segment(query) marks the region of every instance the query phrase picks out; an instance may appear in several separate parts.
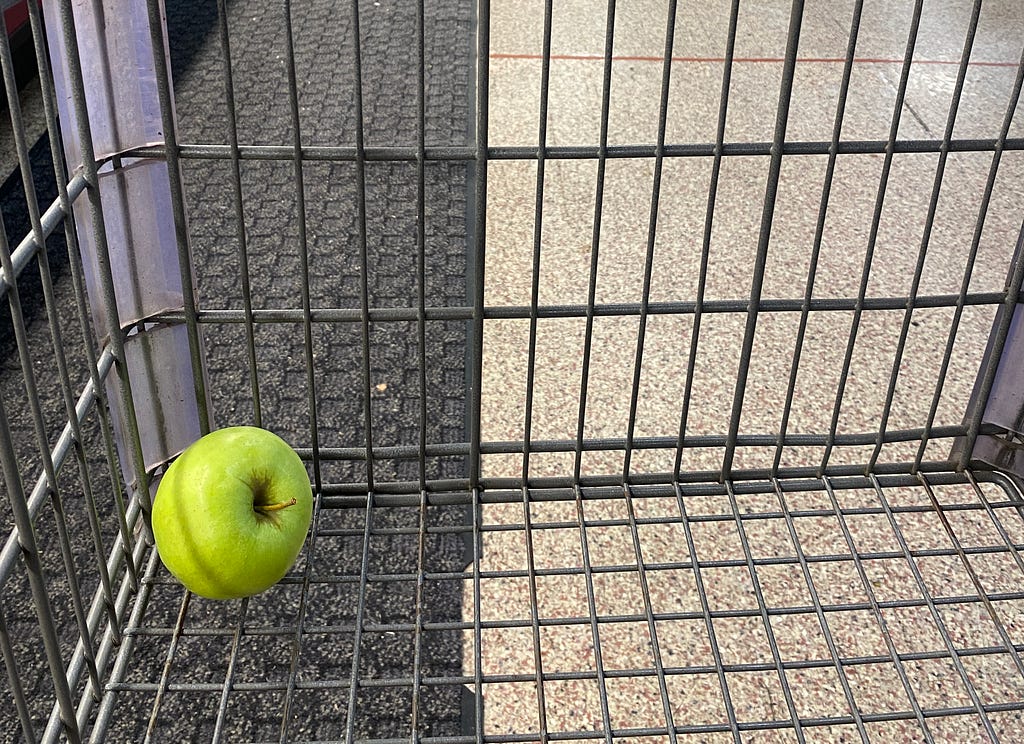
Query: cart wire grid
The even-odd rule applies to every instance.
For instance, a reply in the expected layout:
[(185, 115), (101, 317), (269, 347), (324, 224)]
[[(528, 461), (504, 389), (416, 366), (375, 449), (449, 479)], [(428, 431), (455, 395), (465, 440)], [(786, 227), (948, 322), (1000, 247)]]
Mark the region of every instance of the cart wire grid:
[[(343, 741), (364, 744), (1024, 741), (1024, 293), (1024, 114), (1024, 21), (1014, 0), (783, 2), (476, 0), (202, 3), (179, 0), (56, 1), (12, 5), (0, 35), (6, 114), (0, 139), (15, 205), (4, 204), (0, 265), (4, 309), (0, 374), (0, 463), (4, 472), (0, 562), (0, 739), (7, 741)], [(152, 499), (167, 464), (202, 433), (244, 423), (280, 433), (306, 463), (315, 500), (312, 528), (295, 567), (265, 594), (216, 602), (189, 594), (161, 565), (148, 524)], [(24, 83), (26, 53), (40, 72)]]

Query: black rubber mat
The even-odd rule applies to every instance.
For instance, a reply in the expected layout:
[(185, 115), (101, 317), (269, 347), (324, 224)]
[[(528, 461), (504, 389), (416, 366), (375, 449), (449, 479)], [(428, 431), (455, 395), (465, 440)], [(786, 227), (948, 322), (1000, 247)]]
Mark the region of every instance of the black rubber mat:
[[(133, 649), (108, 727), (109, 741), (141, 741), (155, 708), (155, 741), (204, 741), (218, 729), (223, 741), (280, 740), (283, 728), (288, 740), (408, 737), (415, 717), (421, 735), (455, 735), (463, 731), (461, 687), (450, 685), (360, 685), (353, 697), (349, 680), (449, 678), (462, 674), (462, 632), (450, 628), (412, 633), (410, 627), (461, 621), (462, 581), (375, 583), (371, 577), (463, 571), (468, 557), (462, 536), (443, 528), (466, 523), (465, 507), (321, 509), (311, 542), (288, 580), (249, 603), (184, 600), (184, 591), (160, 568), (142, 619), (128, 634)], [(369, 307), (415, 307), (420, 282), (416, 249), (418, 171), (415, 163), (369, 162), (365, 168), (365, 226), (357, 208), (360, 185), (355, 162), (316, 161), (302, 165), (305, 214), (300, 212), (294, 163), (287, 160), (243, 160), (239, 171), (251, 302), (254, 309), (300, 310), (304, 283), (313, 308), (361, 309), (360, 236), (365, 234)], [(256, 423), (256, 400), (261, 424), (300, 448), (336, 448), (366, 447), (362, 323), (313, 323), (308, 351), (302, 323), (258, 323), (254, 330), (255, 384), (244, 323), (202, 325), (215, 426)], [(426, 370), (426, 440), (433, 443), (465, 441), (465, 323), (433, 320), (424, 326), (422, 355), (416, 321), (374, 322), (369, 328), (370, 436), (374, 447), (420, 443), (420, 368)], [(352, 8), (315, 0), (290, 5), (302, 145), (352, 146), (357, 142)], [(403, 3), (361, 2), (360, 9), (363, 129), (366, 145), (416, 145), (419, 124), (415, 104), (418, 64), (414, 8)], [(282, 3), (230, 3), (228, 9), (238, 137), (243, 144), (289, 145), (293, 139)], [(245, 301), (234, 171), (227, 160), (185, 160), (183, 177), (199, 305), (202, 310), (241, 309)], [(167, 0), (167, 10), (180, 144), (226, 143), (228, 115), (216, 5), (197, 0)], [(427, 144), (465, 145), (470, 125), (471, 8), (463, 1), (428, 2), (425, 23)], [(425, 301), (428, 306), (466, 305), (466, 164), (432, 161), (424, 167)], [(28, 699), (53, 700), (26, 577), (17, 570), (0, 598)], [(41, 407), (53, 442), (66, 420), (44, 309), (28, 282), (23, 293)], [(0, 382), (29, 490), (39, 475), (39, 459), (30, 412), (12, 404), (25, 398), (15, 345), (7, 337)], [(56, 304), (75, 391), (86, 381), (81, 332), (60, 236), (53, 239)], [(51, 511), (44, 509), (36, 528), (48, 565), (52, 602), (67, 657), (77, 639)], [(418, 480), (418, 460), (377, 461), (370, 473), (361, 461), (318, 461), (319, 481), (332, 484)], [(96, 413), (83, 427), (90, 486), (108, 511), (112, 490)], [(71, 541), (88, 539), (81, 473), (69, 465), (62, 494)], [(54, 197), (46, 137), (32, 151), (40, 200)], [(460, 457), (435, 457), (423, 463), (428, 479), (463, 477), (466, 465)], [(13, 200), (4, 215), (9, 236), (24, 234), (16, 214), (20, 179), (4, 186)], [(94, 559), (84, 550), (77, 571), (87, 601), (96, 586)], [(21, 732), (13, 709), (0, 705), (0, 739), (18, 742)], [(304, 218), (308, 274), (304, 274), (299, 224)], [(31, 712), (41, 726), (51, 710), (42, 703)], [(233, 690), (225, 700), (220, 692), (230, 665)], [(113, 521), (102, 528), (108, 547), (114, 535)], [(370, 580), (358, 581), (364, 553)], [(308, 385), (307, 360), (313, 359), (313, 390)], [(420, 518), (431, 530), (420, 545)]]

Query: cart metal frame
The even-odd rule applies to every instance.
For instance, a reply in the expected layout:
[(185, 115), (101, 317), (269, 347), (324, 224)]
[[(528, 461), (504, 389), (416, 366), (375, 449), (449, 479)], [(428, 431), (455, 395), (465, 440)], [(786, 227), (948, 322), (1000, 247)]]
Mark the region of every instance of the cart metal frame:
[[(23, 237), (0, 230), (0, 265), (24, 389), (15, 399), (0, 396), (0, 457), (11, 518), (0, 560), (0, 643), (19, 732), (25, 741), (96, 740), (118, 735), (117, 718), (140, 719), (146, 740), (160, 740), (162, 702), (173, 693), (209, 698), (213, 741), (223, 740), (234, 695), (267, 696), (280, 704), (280, 741), (301, 739), (297, 697), (310, 691), (339, 701), (344, 740), (457, 744), (569, 740), (691, 741), (716, 735), (738, 742), (754, 732), (791, 733), (799, 742), (828, 726), (867, 742), (876, 723), (909, 722), (930, 742), (938, 721), (967, 718), (993, 742), (1022, 734), (1024, 639), (999, 608), (1024, 603), (1023, 533), (1006, 526), (1024, 519), (1021, 400), (1023, 229), (1002, 292), (971, 292), (971, 277), (1002, 154), (1024, 149), (1024, 139), (1010, 136), (1024, 77), (1023, 56), (1001, 127), (985, 139), (959, 139), (952, 136), (982, 2), (975, 2), (944, 133), (931, 140), (898, 137), (922, 3), (916, 2), (888, 138), (870, 142), (842, 138), (863, 2), (856, 1), (831, 139), (814, 143), (786, 137), (804, 6), (793, 1), (773, 138), (766, 142), (728, 142), (725, 129), (740, 0), (732, 2), (715, 141), (687, 143), (666, 141), (677, 3), (668, 2), (657, 142), (615, 146), (608, 141), (617, 2), (608, 0), (600, 140), (584, 147), (547, 145), (553, 1), (546, 1), (537, 148), (489, 145), (489, 2), (476, 3), (475, 129), (471, 145), (428, 145), (425, 136), (424, 2), (418, 4), (417, 143), (368, 147), (364, 141), (360, 45), (351, 49), (356, 82), (354, 142), (311, 146), (302, 141), (294, 59), (287, 59), (293, 141), (260, 145), (240, 143), (232, 104), (226, 143), (178, 142), (161, 2), (128, 3), (147, 24), (161, 140), (100, 157), (95, 154), (82, 64), (73, 3), (63, 0), (29, 13), (51, 142), (78, 142), (80, 164), (53, 148), (59, 196), (51, 206), (38, 204), (7, 36), (0, 27), (0, 57), (32, 229)], [(170, 625), (144, 622), (152, 593), (176, 590), (151, 545), (146, 527), (151, 487), (186, 438), (212, 426), (203, 365), (203, 330), (228, 323), (244, 326), (256, 424), (261, 422), (255, 327), (277, 323), (297, 324), (302, 330), (310, 440), (295, 443), (310, 469), (317, 507), (304, 563), (281, 586), (298, 594), (298, 620), (291, 626), (260, 618), (258, 599), (238, 602), (224, 623), (200, 629), (188, 621), (192, 600), (186, 592)], [(196, 304), (181, 167), (186, 159), (229, 162), (236, 185), (235, 211), (244, 251), (241, 162), (260, 160), (292, 163), (304, 288), (300, 306), (271, 310)], [(425, 231), (420, 228), (408, 248), (417, 252), (417, 298), (407, 307), (372, 307), (367, 257), (366, 168), (383, 161), (416, 164), (418, 224), (425, 223), (425, 170), (432, 161), (470, 163), (473, 176), (468, 294), (463, 306), (427, 304)], [(884, 158), (871, 225), (874, 246), (893, 158), (906, 153), (936, 153), (937, 168), (913, 279), (905, 296), (870, 297), (871, 245), (855, 297), (815, 297), (816, 267), (838, 157), (864, 155)], [(166, 170), (167, 209), (182, 304), (125, 319), (110, 258), (119, 248), (106, 232), (114, 208), (100, 196), (103, 175), (155, 162)], [(353, 162), (360, 224), (360, 307), (316, 307), (309, 296), (303, 166), (317, 162)], [(587, 159), (598, 164), (587, 303), (541, 305), (539, 287), (546, 164), (562, 159)], [(681, 302), (650, 300), (663, 165), (673, 157), (711, 160), (699, 293)], [(510, 159), (536, 164), (532, 297), (529, 306), (489, 305), (485, 291), (489, 164)], [(724, 301), (703, 296), (721, 164), (732, 156), (764, 157), (770, 162), (750, 292)], [(611, 305), (596, 301), (607, 162), (623, 157), (654, 163), (642, 297), (637, 302)], [(802, 288), (786, 299), (761, 298), (781, 167), (788, 157), (827, 156), (812, 257)], [(992, 154), (962, 283), (944, 294), (919, 294), (947, 157), (963, 152)], [(353, 324), (360, 329), (364, 443), (328, 448), (319, 443), (313, 328), (320, 324)], [(372, 324), (414, 323), (418, 332), (419, 440), (381, 447), (373, 440)], [(576, 437), (541, 441), (531, 436), (539, 322), (572, 317), (586, 323)], [(635, 431), (647, 324), (656, 315), (689, 316), (687, 380), (676, 436), (644, 437)], [(523, 438), (490, 442), (482, 436), (484, 329), (488, 322), (512, 319), (530, 323)], [(638, 318), (628, 428), (615, 438), (585, 436), (594, 319)], [(853, 313), (829, 430), (794, 434), (788, 425), (809, 317), (833, 311)], [(692, 434), (688, 415), (703, 321), (715, 313), (746, 318), (727, 430), (714, 434)], [(903, 313), (883, 411), (874, 430), (841, 433), (838, 423), (862, 316), (883, 311)], [(460, 442), (427, 441), (427, 325), (435, 320), (467, 323), (467, 438)], [(774, 433), (744, 431), (741, 424), (758, 319), (767, 313), (799, 314), (781, 427)], [(890, 413), (915, 311), (931, 308), (953, 309), (928, 415), (913, 428), (889, 428)], [(132, 343), (166, 327), (183, 330), (174, 347), (188, 362), (182, 389), (195, 424), (151, 433), (147, 370), (130, 363)], [(991, 308), (994, 322), (972, 398), (959, 425), (937, 425), (935, 419), (964, 311), (974, 307)], [(38, 402), (37, 373), (19, 289), (30, 268), (38, 271), (67, 419), (56, 433), (48, 427)], [(69, 370), (46, 247), (48, 236), (64, 232), (87, 361), (85, 370)], [(13, 576), (27, 580), (49, 686), (32, 687), (8, 626)], [(600, 727), (563, 730), (544, 716), (553, 682), (597, 684)], [(404, 735), (363, 737), (356, 726), (364, 695), (392, 687), (409, 690), (409, 725)], [(537, 697), (535, 730), (485, 734), (485, 702), (491, 685), (510, 685)], [(491, 629), (528, 629), (534, 645), (534, 673), (486, 674), (482, 636)], [(602, 664), (602, 629), (614, 623), (640, 623), (649, 630), (653, 663), (647, 668), (613, 669)], [(546, 671), (542, 639), (545, 628), (572, 626), (592, 634), (594, 669)], [(253, 633), (291, 644), (286, 677), (267, 681), (240, 678), (239, 650)], [(795, 673), (834, 670), (846, 712), (827, 717), (803, 715), (793, 693)], [(739, 617), (761, 622), (771, 660), (737, 663), (725, 659), (716, 641), (716, 625)], [(941, 706), (919, 701), (908, 667), (936, 659), (952, 665), (969, 701)], [(658, 645), (659, 624), (695, 621), (705, 628), (712, 654), (700, 665), (674, 666)], [(351, 673), (312, 680), (297, 674), (303, 641), (316, 635), (352, 645)], [(227, 643), (231, 651), (222, 680), (177, 679), (175, 653), (200, 637)], [(736, 678), (752, 673), (776, 674), (782, 691), (781, 715), (753, 720), (737, 713)], [(878, 622), (887, 649), (883, 655), (845, 655), (830, 630), (830, 618), (858, 611)], [(818, 622), (829, 658), (789, 661), (773, 631), (773, 619), (796, 615)], [(548, 576), (576, 576), (586, 584), (587, 604), (576, 617), (548, 618), (538, 611), (538, 585)], [(910, 607), (927, 613), (942, 641), (938, 650), (906, 652), (886, 629), (886, 612)], [(699, 723), (680, 721), (677, 680), (711, 677), (722, 691), (722, 720)], [(623, 723), (611, 708), (608, 686), (653, 680), (663, 721)], [(394, 675), (368, 676), (359, 664), (364, 635), (411, 638), (409, 667)], [(894, 670), (906, 699), (889, 711), (863, 704), (850, 681), (853, 672), (882, 666)], [(473, 669), (440, 675), (423, 671), (426, 637), (441, 631), (463, 635)], [(612, 616), (598, 613), (594, 580), (626, 573), (639, 579), (642, 612)], [(493, 619), (482, 616), (486, 582), (525, 580), (533, 608), (529, 617)], [(462, 732), (431, 734), (423, 698), (436, 688), (466, 690)], [(425, 614), (426, 594), (437, 581), (466, 586), (474, 612), (461, 622), (435, 622)], [(776, 607), (763, 589), (758, 575), (777, 567), (797, 568), (812, 601), (804, 607)], [(970, 595), (934, 596), (917, 562), (933, 557), (959, 561), (975, 591)], [(677, 574), (695, 581), (700, 608), (667, 612), (652, 603), (650, 578)], [(533, 542), (550, 531), (578, 532), (582, 566), (536, 566)], [(722, 608), (709, 599), (709, 574), (722, 569), (749, 571), (755, 604)], [(488, 570), (482, 560), (489, 533), (521, 532), (528, 550), (522, 570)], [(967, 646), (946, 626), (944, 610), (981, 607), (1000, 643)], [(354, 589), (357, 602), (340, 622), (306, 621), (307, 597), (331, 585)], [(592, 534), (609, 527), (628, 530), (636, 561), (606, 566), (591, 560)], [(865, 564), (895, 562), (910, 569), (914, 596), (877, 597)], [(371, 564), (371, 552), (391, 538), (416, 540), (416, 570), (391, 574)], [(645, 528), (678, 527), (690, 559), (669, 563), (645, 557)], [(367, 616), (368, 591), (381, 586), (412, 594), (407, 619), (392, 623)], [(433, 537), (454, 534), (466, 539), (467, 565), (463, 571), (432, 570), (427, 549)], [(825, 595), (816, 571), (842, 562), (857, 575), (864, 597), (846, 600)], [(315, 562), (318, 542), (336, 538), (358, 544), (361, 562), (332, 574)], [(732, 525), (739, 540), (739, 557), (704, 557), (698, 531), (707, 525)], [(1005, 660), (1010, 673), (998, 699), (978, 688), (969, 663), (990, 656)], [(858, 546), (849, 524), (864, 517), (889, 524), (897, 549)], [(33, 463), (19, 461), (9, 411), (28, 409), (38, 447)], [(803, 519), (831, 523), (839, 552), (820, 554), (804, 548)], [(753, 547), (752, 532), (768, 523), (790, 536), (793, 552), (764, 556)], [(544, 453), (570, 453), (575, 466), (559, 478), (531, 476), (531, 462)], [(142, 643), (160, 643), (165, 661), (146, 682), (130, 675)], [(634, 472), (632, 456), (643, 449), (675, 451), (671, 472)], [(965, 514), (985, 520), (999, 537), (995, 544), (962, 539), (954, 521)], [(323, 462), (362, 462), (365, 482), (333, 482), (321, 476)], [(976, 567), (997, 557), (1009, 566), (1015, 585), (993, 589)], [(219, 40), (225, 52), (226, 100), (234, 102), (226, 3), (219, 0)], [(465, 457), (464, 478), (428, 478), (428, 459)], [(586, 452), (623, 452), (622, 472), (588, 473)], [(57, 531), (61, 567), (43, 561), (36, 537), (42, 523)], [(519, 476), (490, 476), (483, 465), (489, 455), (522, 456)], [(375, 466), (385, 459), (417, 462), (418, 480), (390, 480)], [(682, 466), (688, 450), (718, 451), (720, 467), (696, 472)], [(736, 452), (747, 446), (774, 451), (759, 468), (736, 468)], [(521, 504), (522, 518), (502, 525), (486, 519), (487, 505)], [(326, 515), (341, 508), (363, 513), (361, 529), (332, 528)], [(67, 533), (68, 508), (87, 510), (89, 541)], [(434, 523), (434, 510), (465, 506), (470, 518), (461, 527)], [(588, 505), (611, 501), (625, 505), (621, 519), (590, 518)], [(98, 263), (99, 285), (84, 286), (83, 240)], [(537, 518), (534, 507), (563, 504), (576, 516), (554, 521)], [(832, 462), (836, 447), (870, 448), (855, 464)], [(901, 525), (929, 523), (936, 542), (924, 546)], [(785, 464), (786, 447), (822, 453), (797, 466)], [(296, 33), (287, 0), (280, 18), (289, 53)], [(404, 526), (380, 526), (378, 514), (388, 510), (410, 514)], [(68, 76), (67, 100), (59, 96), (49, 72), (56, 66)], [(893, 460), (882, 452), (892, 444), (915, 448), (909, 459)], [(72, 607), (55, 606), (54, 581), (66, 584)], [(348, 6), (358, 40), (361, 3)], [(932, 456), (939, 440), (953, 447), (947, 459)], [(112, 485), (100, 487), (91, 472), (102, 467)], [(668, 510), (652, 517), (646, 507), (656, 504)], [(700, 510), (710, 497), (718, 510)], [(99, 438), (82, 430), (98, 424)]]

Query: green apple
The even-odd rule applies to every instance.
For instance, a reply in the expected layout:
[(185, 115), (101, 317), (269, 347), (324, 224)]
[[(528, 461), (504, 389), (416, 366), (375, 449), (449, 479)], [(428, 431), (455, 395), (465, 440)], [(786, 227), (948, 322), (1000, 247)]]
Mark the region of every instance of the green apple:
[(216, 430), (194, 442), (169, 467), (159, 485), (152, 510), (152, 526), (158, 552), (166, 568), (190, 591), (210, 599), (228, 599), (256, 595), (278, 582), (294, 564), (311, 524), (312, 496), (308, 474), (300, 458), (283, 439), (264, 429), (243, 426)]

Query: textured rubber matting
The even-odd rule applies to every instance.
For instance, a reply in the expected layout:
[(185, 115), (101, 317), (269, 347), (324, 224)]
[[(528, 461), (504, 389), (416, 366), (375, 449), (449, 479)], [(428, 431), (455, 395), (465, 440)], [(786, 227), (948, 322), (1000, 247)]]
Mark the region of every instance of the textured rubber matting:
[[(183, 591), (160, 569), (139, 627), (129, 628), (133, 651), (109, 729), (110, 740), (141, 740), (158, 697), (155, 741), (206, 740), (217, 726), (225, 741), (279, 739), (288, 698), (286, 729), (289, 739), (409, 736), (414, 706), (422, 735), (459, 734), (462, 703), (459, 686), (416, 689), (395, 685), (362, 689), (350, 702), (349, 677), (411, 677), (448, 677), (461, 674), (461, 635), (456, 629), (422, 633), (353, 632), (358, 623), (401, 625), (461, 621), (461, 582), (427, 581), (416, 602), (414, 582), (392, 586), (358, 582), (367, 512), (360, 508), (321, 511), (313, 556), (304, 553), (291, 580), (244, 606), (191, 599), (182, 613)], [(360, 234), (366, 233), (367, 299), (371, 307), (414, 307), (419, 283), (416, 245), (418, 172), (415, 163), (366, 163), (365, 226), (357, 210), (359, 182), (354, 162), (308, 162), (302, 165), (308, 275), (302, 272), (299, 201), (293, 161), (245, 160), (239, 169), (251, 305), (254, 309), (299, 310), (306, 282), (312, 307), (360, 309)], [(245, 324), (203, 324), (209, 386), (217, 426), (254, 423), (256, 398), (263, 424), (299, 447), (309, 447), (314, 426), (320, 447), (366, 446), (362, 323), (316, 323), (311, 330), (314, 389), (309, 389), (303, 324), (262, 322), (254, 327), (255, 393)], [(375, 446), (418, 445), (420, 434), (420, 367), (426, 369), (427, 442), (465, 441), (465, 325), (461, 320), (426, 323), (422, 360), (416, 321), (374, 323), (370, 327), (371, 440)], [(351, 8), (319, 0), (291, 6), (302, 145), (354, 145), (357, 122)], [(238, 139), (245, 144), (289, 145), (293, 136), (281, 5), (234, 2), (227, 6)], [(360, 4), (364, 144), (415, 146), (419, 124), (415, 104), (418, 62), (413, 8), (367, 1)], [(204, 311), (245, 307), (234, 171), (227, 160), (184, 160), (183, 177), (199, 304)], [(166, 4), (181, 143), (228, 143), (223, 54), (214, 3), (172, 0)], [(464, 2), (428, 3), (425, 26), (427, 144), (467, 144), (470, 112), (471, 8)], [(466, 305), (466, 164), (431, 162), (424, 167), (425, 301), (428, 306)], [(462, 536), (442, 528), (466, 523), (465, 507), (429, 507), (423, 518), (435, 530), (419, 549), (417, 508), (374, 509), (368, 550), (369, 572), (390, 575), (463, 570), (467, 556)], [(40, 726), (47, 719), (52, 691), (26, 578), (17, 570), (1, 597), (21, 681)], [(34, 283), (22, 289), (39, 400), (52, 445), (66, 418), (46, 318)], [(25, 397), (16, 347), (7, 331), (0, 382), (28, 489), (38, 477), (39, 454)], [(61, 235), (51, 239), (56, 311), (75, 393), (87, 379), (80, 326)], [(67, 657), (77, 637), (51, 511), (44, 508), (36, 527), (49, 571), (51, 600)], [(318, 470), (324, 484), (418, 479), (417, 460), (377, 462), (371, 475), (363, 462), (322, 461)], [(112, 490), (98, 416), (93, 412), (83, 425), (84, 455), (101, 514), (111, 512)], [(89, 541), (82, 474), (70, 464), (61, 479), (68, 529), (73, 545)], [(24, 234), (22, 182), (15, 176), (4, 186), (6, 231), (13, 242)], [(55, 195), (46, 136), (33, 148), (35, 186), (44, 205)], [(440, 457), (425, 461), (427, 479), (464, 476), (462, 458)], [(95, 557), (84, 549), (76, 565), (83, 596), (89, 598), (97, 585)], [(14, 711), (2, 706), (0, 739), (17, 741), (21, 733)], [(234, 690), (223, 705), (221, 691), (231, 660)], [(115, 531), (112, 519), (102, 529), (108, 547)], [(231, 646), (237, 628), (243, 641)]]

